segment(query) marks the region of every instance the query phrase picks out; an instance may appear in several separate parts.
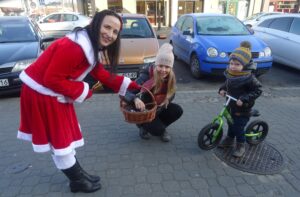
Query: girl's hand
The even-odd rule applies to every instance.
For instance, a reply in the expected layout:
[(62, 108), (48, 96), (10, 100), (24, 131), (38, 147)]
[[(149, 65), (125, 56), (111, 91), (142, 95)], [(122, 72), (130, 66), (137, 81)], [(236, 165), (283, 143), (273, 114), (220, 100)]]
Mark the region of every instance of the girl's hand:
[(243, 103), (239, 98), (236, 103), (238, 107), (239, 105), (240, 107), (244, 104)]
[(169, 100), (167, 98), (164, 102), (159, 105), (159, 107), (162, 107), (167, 108), (169, 103)]
[(219, 93), (222, 97), (225, 97), (226, 93), (226, 91), (224, 90), (220, 90)]
[(145, 110), (145, 106), (144, 102), (140, 99), (139, 98), (135, 98), (134, 101), (135, 106), (138, 110), (143, 111)]

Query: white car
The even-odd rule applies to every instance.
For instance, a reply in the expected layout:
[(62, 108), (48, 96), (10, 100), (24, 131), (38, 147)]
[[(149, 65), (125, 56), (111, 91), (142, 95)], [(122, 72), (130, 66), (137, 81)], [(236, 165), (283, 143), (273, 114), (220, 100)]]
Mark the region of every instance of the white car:
[(283, 14), (282, 12), (259, 12), (261, 13), (257, 13), (245, 19), (243, 22), (246, 26), (251, 27), (258, 23), (260, 21), (265, 17), (274, 15)]
[(48, 36), (52, 36), (57, 38), (63, 36), (67, 33), (73, 30), (77, 27), (83, 27), (89, 24), (91, 20), (91, 18), (84, 15), (78, 13), (68, 12), (58, 12), (56, 13), (52, 13), (40, 19), (37, 23), (43, 33)]
[(254, 35), (260, 38), (271, 48), (274, 61), (300, 70), (300, 60), (299, 56), (300, 46), (300, 14), (285, 14), (283, 15), (277, 15), (266, 17), (255, 26), (254, 25), (253, 29), (255, 33)]

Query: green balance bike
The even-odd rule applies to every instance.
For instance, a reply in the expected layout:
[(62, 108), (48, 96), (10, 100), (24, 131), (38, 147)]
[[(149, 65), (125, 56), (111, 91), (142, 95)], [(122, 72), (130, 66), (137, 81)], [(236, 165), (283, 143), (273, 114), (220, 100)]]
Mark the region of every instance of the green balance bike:
[[(232, 124), (233, 120), (228, 110), (228, 106), (231, 100), (236, 101), (237, 101), (237, 99), (231, 96), (226, 94), (227, 99), (221, 112), (214, 118), (212, 122), (203, 127), (199, 133), (198, 138), (198, 144), (201, 149), (208, 150), (215, 148), (219, 143), (222, 138), (223, 134), (223, 131), (224, 119), (226, 119), (228, 124)], [(245, 132), (246, 140), (248, 144), (252, 145), (256, 145), (262, 142), (266, 137), (268, 133), (268, 125), (265, 121), (261, 120), (257, 120), (251, 121), (247, 126)], [(258, 117), (260, 115), (258, 111), (257, 110), (253, 110), (250, 112), (250, 116), (254, 117)]]

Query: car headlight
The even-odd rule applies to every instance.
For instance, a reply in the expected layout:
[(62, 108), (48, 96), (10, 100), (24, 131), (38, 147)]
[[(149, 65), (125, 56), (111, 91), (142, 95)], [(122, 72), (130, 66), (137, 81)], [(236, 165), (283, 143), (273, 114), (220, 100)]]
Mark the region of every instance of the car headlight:
[(272, 55), (271, 49), (268, 47), (267, 46), (264, 50), (265, 56), (268, 57)]
[(207, 49), (207, 55), (210, 57), (217, 57), (218, 56), (218, 52), (216, 48), (211, 47)]
[(266, 47), (266, 49), (265, 47), (263, 51), (259, 53), (259, 57), (270, 57), (271, 55), (271, 49), (268, 47)]
[(150, 63), (155, 62), (155, 58), (157, 57), (154, 56), (152, 57), (150, 57), (144, 58), (144, 63)]
[(12, 72), (16, 72), (24, 70), (26, 68), (36, 60), (37, 59), (26, 59), (28, 60), (24, 60), (16, 62), (16, 64), (14, 66), (12, 70)]

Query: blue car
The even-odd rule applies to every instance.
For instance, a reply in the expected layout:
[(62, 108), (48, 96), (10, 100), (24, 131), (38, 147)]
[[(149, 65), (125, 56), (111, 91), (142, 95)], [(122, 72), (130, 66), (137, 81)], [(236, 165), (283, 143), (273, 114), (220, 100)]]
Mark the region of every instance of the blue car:
[(196, 78), (200, 78), (207, 74), (218, 75), (223, 75), (224, 70), (227, 68), (229, 61), (229, 56), (234, 49), (238, 47), (242, 41), (249, 41), (252, 46), (252, 53), (253, 61), (257, 64), (256, 75), (258, 76), (267, 72), (272, 66), (272, 61), (273, 61), (270, 48), (261, 40), (253, 35), (253, 33), (240, 21), (235, 16), (224, 14), (216, 14), (195, 13), (191, 14), (187, 14), (180, 17), (171, 31), (170, 42), (173, 46), (173, 50), (175, 57), (180, 59), (189, 64), (192, 75)]
[(12, 93), (19, 92), (22, 83), (19, 77), (20, 72), (28, 66), (35, 61), (35, 60), (40, 54), (45, 47), (44, 43), (49, 42), (54, 40), (54, 38), (48, 37), (49, 38), (44, 38), (37, 28), (27, 17), (21, 16), (4, 16), (0, 18), (0, 95), (10, 94)]

